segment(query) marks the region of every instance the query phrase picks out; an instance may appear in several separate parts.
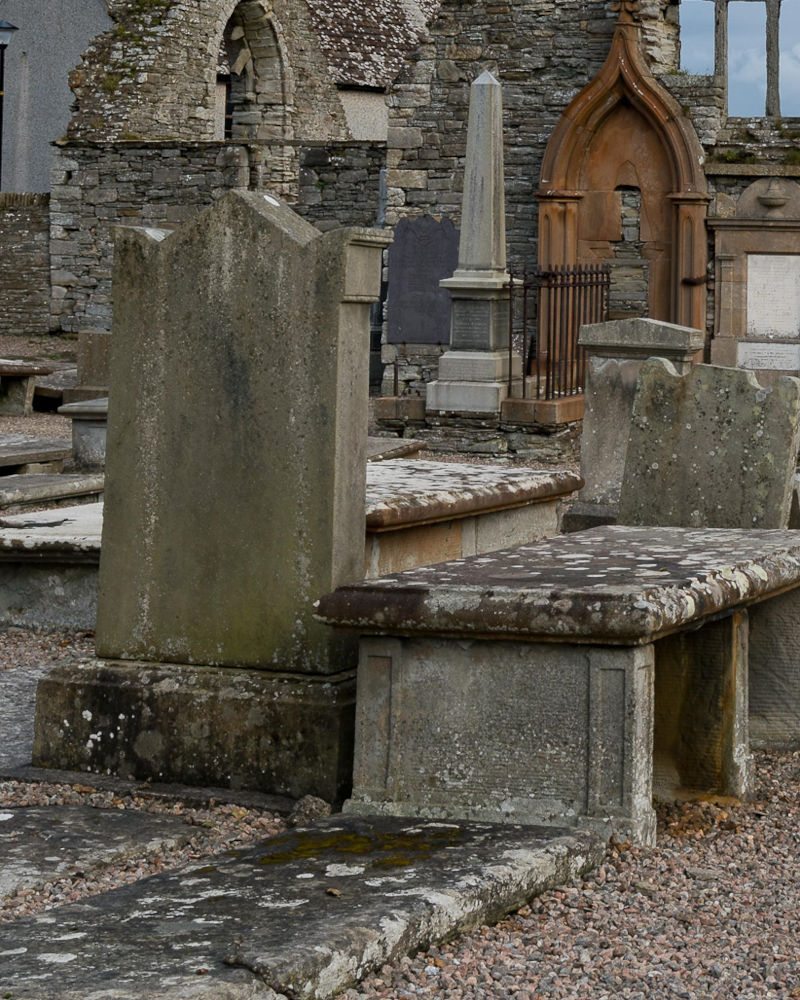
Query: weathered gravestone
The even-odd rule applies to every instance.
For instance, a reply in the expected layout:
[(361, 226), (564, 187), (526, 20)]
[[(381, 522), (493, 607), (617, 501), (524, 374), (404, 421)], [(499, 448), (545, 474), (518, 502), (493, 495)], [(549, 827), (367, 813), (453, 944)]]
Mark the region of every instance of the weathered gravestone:
[(401, 219), (395, 229), (394, 240), (389, 255), (388, 341), (392, 344), (405, 343), (439, 344), (450, 342), (450, 295), (439, 284), (441, 280), (452, 277), (458, 262), (458, 231), (447, 217), (437, 220), (427, 215), (417, 219)]
[(98, 659), (70, 664), (43, 681), (38, 692), (34, 756), (36, 764), (112, 772), (156, 780), (254, 788), (297, 796), (310, 792), (335, 801), (346, 791), (351, 773), (355, 647), (312, 619), (311, 603), (331, 587), (363, 576), (369, 308), (378, 295), (385, 234), (371, 230), (339, 230), (323, 235), (271, 196), (236, 191), (175, 233), (121, 229), (117, 242), (115, 273), (115, 329), (109, 416), (107, 478), (96, 644)]
[(634, 318), (582, 326), (580, 333), (580, 343), (588, 357), (585, 396), (585, 411), (581, 439), (581, 474), (585, 483), (578, 500), (563, 516), (562, 530), (569, 532), (616, 521), (630, 427), (631, 414), (639, 373), (646, 360), (653, 356), (664, 357), (673, 363), (679, 373), (688, 371), (694, 357), (703, 345), (704, 336), (701, 331), (645, 318)]
[(700, 364), (680, 376), (669, 362), (653, 358), (642, 367), (634, 403), (619, 508), (619, 523), (630, 525), (737, 528), (786, 528), (788, 523), (793, 482), (800, 436), (800, 379), (782, 376), (770, 389), (762, 387), (751, 372)]

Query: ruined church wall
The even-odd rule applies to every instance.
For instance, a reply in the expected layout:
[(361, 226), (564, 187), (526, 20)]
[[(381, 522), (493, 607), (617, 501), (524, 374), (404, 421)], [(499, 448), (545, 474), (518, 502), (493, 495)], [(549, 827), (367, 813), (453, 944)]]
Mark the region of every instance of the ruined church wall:
[(0, 259), (4, 263), (0, 269), (0, 300), (2, 304), (2, 333), (18, 335), (46, 334), (49, 328), (49, 196), (45, 194), (5, 194), (0, 194)]
[[(231, 189), (269, 190), (282, 195), (280, 180), (284, 175), (284, 146), (248, 145), (231, 142), (71, 142), (57, 148), (52, 177), (51, 214), (51, 324), (66, 331), (111, 330), (114, 229), (118, 226), (176, 228)], [(386, 150), (379, 144), (349, 142), (291, 149), (301, 168), (295, 210), (322, 229), (345, 225), (374, 225), (378, 209), (380, 173)]]
[[(77, 105), (67, 133), (67, 139), (100, 141), (173, 139), (202, 141), (214, 139), (218, 47), (227, 23), (237, 6), (237, 0), (110, 0), (109, 11), (115, 25), (92, 42), (81, 63), (69, 77)], [(254, 22), (266, 13), (280, 49), (285, 73), (284, 83), (289, 117), (300, 123), (294, 139), (348, 138), (343, 109), (304, 3), (293, 0), (249, 0), (242, 6)]]

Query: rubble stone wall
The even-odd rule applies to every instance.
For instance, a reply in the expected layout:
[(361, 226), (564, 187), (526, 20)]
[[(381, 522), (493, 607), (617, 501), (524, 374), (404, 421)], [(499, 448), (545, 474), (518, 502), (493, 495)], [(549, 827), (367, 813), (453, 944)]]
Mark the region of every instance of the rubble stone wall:
[[(269, 190), (294, 202), (298, 212), (324, 229), (340, 225), (374, 225), (378, 210), (380, 168), (385, 154), (380, 144), (346, 143), (312, 147), (224, 142), (83, 142), (65, 143), (57, 149), (53, 172), (51, 200), (52, 327), (68, 331), (111, 329), (112, 311), (111, 290), (114, 230), (116, 226), (177, 227), (231, 189)], [(300, 189), (286, 185), (287, 161), (314, 162), (316, 166), (303, 168)]]
[(2, 306), (0, 328), (4, 334), (23, 335), (46, 334), (50, 329), (49, 306), (49, 197), (45, 194), (6, 194), (0, 194), (0, 299)]

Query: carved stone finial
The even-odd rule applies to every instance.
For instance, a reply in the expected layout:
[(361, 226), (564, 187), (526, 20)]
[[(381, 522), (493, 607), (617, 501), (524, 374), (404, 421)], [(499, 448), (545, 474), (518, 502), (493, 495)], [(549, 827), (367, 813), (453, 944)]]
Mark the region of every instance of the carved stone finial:
[(625, 24), (630, 24), (635, 23), (635, 15), (638, 14), (638, 0), (615, 0), (611, 5), (611, 11), (619, 14), (618, 23)]

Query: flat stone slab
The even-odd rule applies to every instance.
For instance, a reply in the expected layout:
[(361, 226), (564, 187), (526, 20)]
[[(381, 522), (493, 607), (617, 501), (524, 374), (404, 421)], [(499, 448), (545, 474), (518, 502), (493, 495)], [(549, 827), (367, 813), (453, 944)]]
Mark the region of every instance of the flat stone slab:
[(81, 475), (59, 474), (19, 474), (0, 478), (0, 509), (15, 508), (101, 494), (104, 488), (104, 474)]
[(309, 828), (296, 830), (206, 863), (159, 875), (114, 891), (0, 927), (0, 990), (19, 1000), (150, 1000), (275, 998), (273, 991), (299, 999), (332, 997), (372, 969), (421, 947), (496, 919), (549, 888), (568, 881), (595, 866), (603, 856), (603, 843), (596, 835), (541, 828), (428, 822), (388, 818), (337, 816)]
[(699, 529), (604, 526), (591, 530), (341, 587), (318, 602), (318, 617), (327, 623), (368, 634), (399, 635), (423, 634), (518, 637), (531, 641), (553, 639), (569, 642), (644, 644), (707, 615), (763, 599), (768, 594), (800, 584), (800, 532), (787, 530)]
[(74, 419), (95, 420), (107, 420), (108, 414), (108, 396), (69, 403), (60, 406), (57, 412), (61, 415)]
[(72, 450), (72, 444), (70, 439), (49, 439), (17, 434), (3, 434), (0, 438), (0, 468), (14, 467), (27, 464), (57, 461), (62, 461), (70, 457)]
[(35, 384), (35, 395), (42, 398), (62, 400), (65, 390), (73, 389), (77, 384), (77, 366), (73, 365), (60, 366), (50, 374), (43, 376), (37, 376)]
[(50, 375), (53, 371), (52, 366), (39, 364), (32, 362), (18, 360), (0, 359), (0, 377), (22, 377), (43, 376)]
[(69, 561), (99, 561), (103, 514), (103, 502), (89, 504), (83, 504), (51, 510), (17, 514), (0, 517), (0, 560), (51, 559), (61, 557)]
[(447, 519), (559, 498), (579, 489), (583, 481), (577, 474), (567, 471), (536, 471), (524, 469), (499, 469), (489, 466), (416, 460), (412, 462), (389, 460), (368, 467), (366, 523), (368, 530), (378, 530), (426, 521)]
[(406, 439), (375, 437), (369, 436), (367, 443), (367, 463), (381, 462), (391, 459), (401, 458), (415, 455), (426, 447), (425, 442), (412, 439)]
[(38, 888), (49, 882), (102, 866), (161, 850), (179, 848), (191, 839), (194, 829), (181, 818), (143, 813), (132, 810), (105, 810), (82, 806), (42, 807), (0, 807), (0, 899), (9, 898), (21, 890)]

